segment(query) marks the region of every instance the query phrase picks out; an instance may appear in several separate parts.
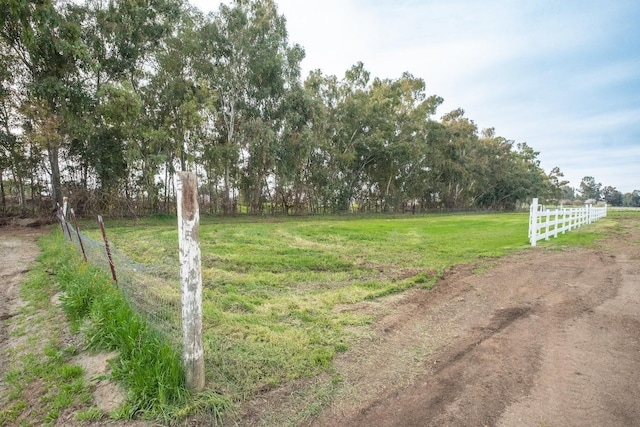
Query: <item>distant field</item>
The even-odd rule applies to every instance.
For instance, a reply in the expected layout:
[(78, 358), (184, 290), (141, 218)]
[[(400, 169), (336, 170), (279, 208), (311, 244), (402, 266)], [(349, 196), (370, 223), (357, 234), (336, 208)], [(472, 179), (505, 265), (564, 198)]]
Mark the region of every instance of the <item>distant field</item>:
[[(473, 262), (485, 263), (487, 259), (528, 247), (527, 234), (528, 214), (466, 214), (458, 215), (367, 218), (350, 217), (275, 219), (259, 220), (203, 219), (200, 229), (204, 290), (204, 334), (208, 384), (216, 391), (239, 400), (291, 380), (317, 374), (327, 370), (336, 352), (348, 350), (351, 337), (347, 331), (374, 321), (371, 317), (338, 308), (397, 292), (414, 286), (431, 287), (446, 267)], [(177, 234), (175, 219), (140, 220), (135, 226), (115, 222), (107, 225), (109, 238), (114, 246), (140, 263), (178, 267)]]

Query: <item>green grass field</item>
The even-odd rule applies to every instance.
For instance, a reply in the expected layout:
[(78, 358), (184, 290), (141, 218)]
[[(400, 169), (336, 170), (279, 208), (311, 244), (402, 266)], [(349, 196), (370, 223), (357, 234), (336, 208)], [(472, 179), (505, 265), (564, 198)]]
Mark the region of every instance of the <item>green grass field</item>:
[[(32, 288), (48, 302), (50, 296), (63, 290), (61, 299), (73, 330), (81, 327), (90, 348), (119, 351), (111, 376), (128, 390), (126, 405), (109, 416), (117, 418), (142, 417), (171, 421), (193, 414), (212, 414), (214, 423), (233, 413), (235, 405), (288, 382), (314, 378), (299, 398), (304, 399), (303, 411), (294, 415), (299, 422), (319, 410), (334, 394), (341, 379), (331, 364), (337, 352), (347, 351), (361, 337), (370, 337), (370, 323), (385, 312), (385, 295), (396, 294), (410, 288), (431, 288), (446, 269), (459, 264), (474, 264), (479, 272), (493, 265), (497, 257), (522, 250), (558, 250), (568, 246), (600, 247), (601, 238), (623, 232), (621, 222), (634, 213), (612, 211), (609, 217), (549, 241), (540, 241), (535, 249), (530, 248), (527, 238), (528, 214), (474, 214), (389, 217), (203, 218), (200, 229), (204, 288), (204, 331), (207, 390), (195, 397), (184, 389), (179, 356), (131, 309), (107, 272), (86, 265), (70, 245), (64, 244), (59, 228), (39, 241), (43, 253), (30, 275), (32, 285), (23, 285), (23, 293)], [(110, 245), (136, 261), (162, 269), (145, 271), (134, 284), (164, 297), (179, 299), (177, 288), (178, 277), (177, 218), (163, 217), (132, 221), (106, 221)], [(20, 418), (20, 396), (16, 394), (15, 405), (0, 413), (0, 422)], [(87, 405), (76, 418), (104, 419), (106, 415)], [(28, 389), (28, 380), (39, 371), (34, 367), (13, 385), (16, 390)], [(96, 240), (101, 234), (91, 222), (81, 227)], [(86, 401), (84, 389), (77, 390), (70, 401)], [(357, 310), (357, 306), (364, 301), (376, 310)], [(61, 380), (52, 389), (63, 390), (66, 384)], [(179, 306), (175, 305), (173, 318), (179, 317)]]
[[(373, 299), (416, 286), (430, 288), (445, 269), (457, 264), (478, 263), (527, 247), (527, 214), (476, 214), (390, 218), (310, 218), (246, 221), (203, 219), (200, 229), (204, 290), (203, 294), (204, 340), (207, 365), (207, 382), (215, 392), (240, 400), (288, 381), (315, 375), (328, 369), (336, 352), (348, 350), (350, 341), (349, 327), (366, 325), (375, 319), (335, 307)], [(109, 238), (113, 245), (139, 262), (152, 265), (178, 265), (177, 234), (175, 220), (143, 220), (135, 226), (115, 223), (108, 225)]]

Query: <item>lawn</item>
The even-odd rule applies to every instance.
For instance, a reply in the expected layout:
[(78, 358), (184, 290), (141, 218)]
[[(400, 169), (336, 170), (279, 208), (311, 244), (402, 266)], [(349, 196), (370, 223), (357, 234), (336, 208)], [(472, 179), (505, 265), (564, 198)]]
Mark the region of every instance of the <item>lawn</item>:
[[(468, 214), (400, 217), (350, 217), (275, 219), (255, 220), (203, 219), (200, 229), (203, 275), (203, 317), (208, 389), (240, 401), (289, 381), (312, 376), (329, 370), (336, 352), (346, 351), (354, 338), (350, 333), (354, 327), (363, 327), (374, 320), (371, 316), (340, 308), (367, 300), (372, 300), (413, 287), (431, 287), (444, 270), (456, 264), (479, 263), (527, 247), (528, 214)], [(168, 267), (173, 277), (166, 282), (177, 283), (178, 257), (176, 219), (142, 220), (134, 225), (117, 222), (107, 223), (109, 240), (113, 246), (140, 263)], [(91, 235), (96, 239), (99, 233), (92, 230)]]

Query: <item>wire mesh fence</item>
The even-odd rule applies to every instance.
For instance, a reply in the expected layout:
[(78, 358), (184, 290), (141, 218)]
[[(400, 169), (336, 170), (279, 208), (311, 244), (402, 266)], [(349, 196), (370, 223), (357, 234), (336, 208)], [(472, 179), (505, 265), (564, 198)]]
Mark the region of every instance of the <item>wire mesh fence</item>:
[(57, 214), (65, 238), (72, 243), (78, 252), (88, 262), (102, 269), (114, 279), (114, 284), (119, 287), (132, 307), (155, 329), (178, 349), (182, 343), (181, 306), (180, 275), (179, 266), (164, 265), (160, 266), (151, 266), (136, 262), (108, 241), (108, 230), (106, 230), (102, 240), (96, 240), (80, 230), (71, 209), (71, 215), (64, 215), (62, 207)]

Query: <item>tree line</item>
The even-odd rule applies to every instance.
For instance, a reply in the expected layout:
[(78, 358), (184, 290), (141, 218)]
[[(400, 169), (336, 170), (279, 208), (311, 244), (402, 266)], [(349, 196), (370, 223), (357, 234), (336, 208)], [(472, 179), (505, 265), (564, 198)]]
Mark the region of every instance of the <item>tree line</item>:
[(315, 70), (302, 79), (300, 66), (305, 54), (303, 47), (289, 41), (284, 17), (273, 0), (238, 0), (206, 15), (181, 0), (87, 0), (83, 2), (0, 0), (0, 171), (0, 192), (3, 214), (8, 211), (8, 200), (17, 202), (19, 210), (53, 208), (66, 194), (81, 213), (102, 212), (125, 215), (141, 215), (173, 211), (173, 175), (180, 170), (194, 170), (199, 178), (202, 209), (211, 213), (326, 213), (352, 210), (393, 212), (435, 209), (513, 209), (535, 197), (558, 201), (568, 190), (558, 167), (547, 173), (539, 167), (538, 152), (528, 145), (497, 135), (493, 129), (481, 129), (460, 108), (435, 118), (443, 99), (426, 93), (425, 81), (406, 72), (395, 79), (373, 78), (362, 63), (356, 63), (340, 78)]
[[(629, 193), (623, 193), (619, 191), (614, 187), (610, 186), (605, 186), (601, 183), (597, 182), (595, 178), (591, 176), (585, 176), (581, 181), (578, 192), (579, 192), (582, 200), (590, 200), (603, 201), (610, 205), (615, 206), (640, 207), (640, 190), (635, 190)], [(572, 200), (569, 196), (567, 199)]]

